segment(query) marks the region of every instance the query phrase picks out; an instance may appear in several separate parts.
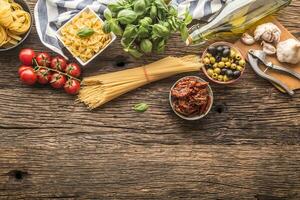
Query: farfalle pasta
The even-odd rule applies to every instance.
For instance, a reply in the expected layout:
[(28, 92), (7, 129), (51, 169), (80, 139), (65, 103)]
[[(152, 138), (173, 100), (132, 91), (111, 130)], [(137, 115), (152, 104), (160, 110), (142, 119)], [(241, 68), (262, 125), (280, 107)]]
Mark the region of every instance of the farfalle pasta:
[(112, 38), (111, 34), (104, 34), (103, 29), (102, 23), (94, 13), (89, 10), (86, 10), (79, 15), (74, 17), (71, 21), (60, 30), (60, 38), (64, 44), (71, 52), (75, 56), (79, 58), (84, 62), (86, 62), (92, 58), (96, 54), (101, 50), (105, 48), (110, 42)]
[(16, 45), (18, 42), (22, 40), (22, 39), (21, 35), (25, 34), (30, 28), (31, 24), (31, 17), (29, 13), (23, 10), (23, 8), (12, 0), (0, 0), (0, 47), (7, 47)]

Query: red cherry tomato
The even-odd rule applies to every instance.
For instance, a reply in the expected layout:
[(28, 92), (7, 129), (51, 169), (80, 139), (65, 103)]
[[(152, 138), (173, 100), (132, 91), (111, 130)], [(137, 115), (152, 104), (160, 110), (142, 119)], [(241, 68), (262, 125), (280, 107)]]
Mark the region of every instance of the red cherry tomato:
[(29, 68), (33, 69), (31, 68), (33, 67), (24, 65), (20, 67), (19, 67), (18, 71), (19, 77), (23, 71)]
[(23, 49), (19, 54), (19, 58), (22, 63), (22, 64), (30, 66), (33, 64), (33, 60), (35, 57), (35, 53), (33, 49)]
[(67, 81), (65, 76), (59, 73), (55, 73), (51, 76), (51, 80), (50, 83), (52, 87), (58, 89), (64, 87), (64, 86), (66, 82)]
[(40, 68), (37, 72), (37, 81), (41, 84), (45, 84), (49, 83), (49, 80), (50, 82), (52, 75), (51, 77), (51, 72), (45, 68)]
[(72, 76), (77, 78), (78, 77), (81, 75), (81, 69), (78, 64), (74, 63), (71, 63), (67, 65), (66, 69), (66, 73)]
[(35, 84), (37, 80), (37, 76), (33, 68), (28, 68), (24, 70), (20, 73), (20, 80), (25, 84), (29, 85), (33, 85)]
[(72, 79), (69, 79), (64, 86), (65, 92), (69, 94), (74, 95), (78, 94), (78, 93), (80, 89), (80, 82), (76, 80)]
[(66, 58), (65, 60), (64, 58), (60, 56), (57, 56), (53, 58), (52, 57), (50, 65), (52, 69), (55, 69), (63, 72), (64, 71), (65, 71), (67, 64)]
[(50, 66), (51, 61), (51, 57), (49, 53), (43, 52), (39, 53), (38, 53), (36, 57), (36, 60), (39, 66), (46, 66), (46, 67)]

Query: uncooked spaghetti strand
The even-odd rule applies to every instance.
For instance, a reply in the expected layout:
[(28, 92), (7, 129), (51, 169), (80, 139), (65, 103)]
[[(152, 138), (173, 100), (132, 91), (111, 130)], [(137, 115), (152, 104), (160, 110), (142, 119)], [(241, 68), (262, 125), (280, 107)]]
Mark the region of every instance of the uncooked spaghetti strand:
[(82, 81), (83, 86), (78, 96), (78, 100), (84, 103), (91, 109), (96, 108), (126, 93), (142, 86), (148, 83), (181, 73), (186, 72), (199, 71), (202, 65), (198, 56), (189, 55), (181, 58), (169, 57), (160, 60), (150, 64), (140, 67), (117, 72), (99, 75), (86, 78)]

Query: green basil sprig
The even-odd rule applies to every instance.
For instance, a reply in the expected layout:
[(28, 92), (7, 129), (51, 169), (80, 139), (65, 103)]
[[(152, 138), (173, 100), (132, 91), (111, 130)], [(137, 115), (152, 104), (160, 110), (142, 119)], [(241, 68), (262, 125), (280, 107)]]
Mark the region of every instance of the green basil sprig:
[(77, 33), (78, 36), (84, 38), (84, 37), (88, 37), (94, 34), (96, 32), (94, 30), (88, 27), (84, 27), (80, 29)]
[(153, 52), (159, 53), (163, 53), (168, 40), (173, 32), (180, 32), (183, 40), (185, 40), (188, 36), (188, 30), (187, 25), (191, 23), (192, 18), (187, 11), (183, 19), (178, 18), (178, 13), (175, 8), (166, 4), (164, 0), (120, 0), (115, 3), (109, 4), (108, 7), (109, 11), (105, 11), (104, 14), (106, 21), (103, 28), (104, 32), (108, 33), (111, 31), (118, 36), (121, 36), (121, 44), (125, 51), (137, 58), (141, 57), (145, 54), (149, 54)]

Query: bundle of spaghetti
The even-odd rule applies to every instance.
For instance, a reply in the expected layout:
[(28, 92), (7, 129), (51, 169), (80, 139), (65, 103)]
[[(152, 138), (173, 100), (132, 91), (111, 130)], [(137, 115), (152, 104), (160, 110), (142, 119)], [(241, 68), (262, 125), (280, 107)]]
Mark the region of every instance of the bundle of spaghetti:
[(189, 55), (184, 57), (179, 58), (175, 57), (167, 57), (155, 62), (144, 66), (126, 70), (84, 78), (82, 82), (82, 88), (79, 93), (78, 100), (82, 102), (87, 105), (90, 109), (94, 109), (128, 92), (152, 82), (166, 78), (175, 75), (182, 73), (188, 72), (199, 71), (202, 65), (198, 56), (193, 55)]
[(0, 47), (3, 46), (16, 45), (22, 38), (19, 36), (24, 34), (29, 30), (31, 23), (31, 17), (29, 13), (23, 10), (23, 8), (12, 0), (0, 0)]

